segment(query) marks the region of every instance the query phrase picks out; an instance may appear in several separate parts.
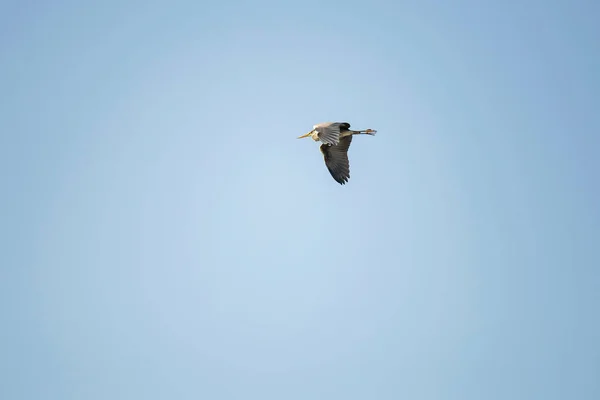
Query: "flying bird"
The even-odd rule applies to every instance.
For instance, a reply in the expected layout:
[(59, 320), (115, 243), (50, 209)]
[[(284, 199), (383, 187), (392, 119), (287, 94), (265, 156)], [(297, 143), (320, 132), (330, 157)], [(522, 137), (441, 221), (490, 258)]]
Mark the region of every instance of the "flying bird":
[(325, 122), (314, 125), (312, 130), (304, 135), (298, 137), (298, 139), (311, 136), (314, 141), (320, 141), (324, 144), (320, 145), (320, 150), (324, 157), (325, 164), (334, 180), (343, 185), (348, 181), (350, 177), (349, 162), (347, 153), (352, 141), (352, 135), (362, 134), (375, 135), (376, 131), (372, 129), (360, 130), (361, 131), (350, 130), (350, 124), (347, 122)]

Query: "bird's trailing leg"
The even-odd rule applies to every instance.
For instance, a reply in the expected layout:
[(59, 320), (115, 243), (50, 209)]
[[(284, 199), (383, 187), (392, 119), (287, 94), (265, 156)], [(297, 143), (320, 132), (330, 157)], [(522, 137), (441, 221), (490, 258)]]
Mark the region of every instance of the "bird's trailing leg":
[(364, 134), (375, 135), (377, 131), (372, 129), (368, 129), (359, 131), (355, 132), (358, 134)]

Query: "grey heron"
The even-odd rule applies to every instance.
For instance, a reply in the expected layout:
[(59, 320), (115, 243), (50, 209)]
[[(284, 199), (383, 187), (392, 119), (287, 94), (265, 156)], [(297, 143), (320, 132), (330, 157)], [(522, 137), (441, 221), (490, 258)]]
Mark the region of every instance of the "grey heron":
[(370, 129), (355, 131), (357, 130), (350, 130), (350, 124), (347, 122), (325, 122), (314, 125), (312, 130), (304, 135), (298, 137), (298, 139), (311, 136), (314, 141), (320, 141), (324, 144), (320, 145), (320, 150), (324, 157), (325, 164), (334, 180), (343, 185), (350, 179), (349, 169), (348, 150), (352, 141), (352, 135), (362, 134), (375, 135), (376, 130)]

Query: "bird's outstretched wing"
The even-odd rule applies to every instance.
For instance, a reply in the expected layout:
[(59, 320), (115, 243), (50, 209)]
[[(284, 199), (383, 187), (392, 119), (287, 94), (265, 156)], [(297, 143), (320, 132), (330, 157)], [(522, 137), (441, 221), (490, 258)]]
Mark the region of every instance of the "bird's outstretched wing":
[(342, 185), (349, 181), (350, 175), (349, 162), (347, 153), (352, 140), (352, 136), (346, 136), (341, 139), (337, 145), (321, 144), (320, 149), (324, 157), (325, 163), (333, 179)]
[(331, 145), (337, 145), (339, 142), (340, 133), (349, 129), (350, 124), (346, 122), (328, 122), (315, 125), (314, 128), (318, 133), (319, 140), (323, 143)]

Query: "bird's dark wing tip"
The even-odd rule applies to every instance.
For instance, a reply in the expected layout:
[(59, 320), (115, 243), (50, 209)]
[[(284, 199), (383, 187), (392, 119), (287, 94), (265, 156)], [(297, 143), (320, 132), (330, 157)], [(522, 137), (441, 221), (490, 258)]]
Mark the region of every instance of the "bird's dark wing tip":
[(347, 150), (353, 137), (349, 136), (342, 139), (339, 145), (335, 146), (324, 144), (319, 147), (324, 157), (325, 164), (333, 179), (341, 185), (345, 185), (348, 181), (350, 177), (349, 165), (347, 157)]

